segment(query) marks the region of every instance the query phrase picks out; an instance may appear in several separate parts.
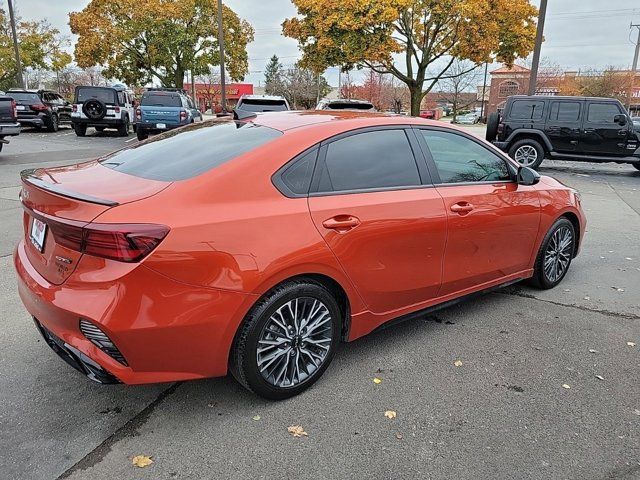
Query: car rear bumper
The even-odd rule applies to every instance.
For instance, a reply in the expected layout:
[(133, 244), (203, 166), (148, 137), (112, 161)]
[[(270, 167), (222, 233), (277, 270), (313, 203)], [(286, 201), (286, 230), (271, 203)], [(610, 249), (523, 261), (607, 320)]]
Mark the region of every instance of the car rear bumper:
[(92, 120), (85, 118), (80, 118), (71, 116), (71, 123), (75, 125), (76, 124), (85, 125), (88, 127), (93, 127), (100, 126), (107, 127), (111, 126), (115, 127), (120, 126), (124, 124), (124, 120), (121, 118), (104, 118), (100, 120)]
[(12, 136), (19, 135), (21, 130), (21, 128), (20, 124), (16, 122), (17, 123), (9, 124), (0, 124), (0, 136)]
[[(182, 124), (183, 123), (169, 123), (158, 121), (159, 122), (154, 122), (136, 121), (136, 128), (141, 129), (145, 131), (152, 132), (161, 132), (181, 127), (186, 125), (186, 123)], [(157, 125), (163, 123), (167, 126), (164, 128), (157, 128)]]
[[(92, 379), (101, 383), (121, 382), (127, 384), (155, 383), (221, 376), (226, 375), (229, 351), (237, 328), (252, 301), (251, 295), (189, 285), (172, 280), (142, 265), (138, 265), (132, 269), (116, 265), (112, 270), (122, 268), (125, 274), (101, 283), (89, 280), (100, 275), (109, 277), (109, 266), (100, 271), (83, 272), (81, 258), (75, 272), (61, 285), (52, 285), (38, 273), (27, 258), (24, 241), (20, 241), (13, 256), (18, 279), (18, 291), (22, 301), (49, 345), (68, 363)], [(122, 364), (90, 341), (80, 330), (79, 319), (85, 319), (101, 329), (117, 347), (126, 360), (127, 365)]]
[(38, 116), (28, 117), (22, 117), (18, 116), (18, 121), (20, 125), (29, 127), (30, 126), (42, 127), (45, 126), (45, 122), (43, 117)]

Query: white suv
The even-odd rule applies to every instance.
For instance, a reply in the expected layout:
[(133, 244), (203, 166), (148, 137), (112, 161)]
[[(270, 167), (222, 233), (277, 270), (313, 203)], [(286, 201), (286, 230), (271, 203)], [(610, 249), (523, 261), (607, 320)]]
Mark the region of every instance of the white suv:
[(102, 132), (105, 128), (112, 128), (117, 130), (121, 136), (128, 136), (132, 120), (135, 118), (135, 109), (133, 92), (123, 85), (115, 85), (111, 87), (81, 86), (76, 87), (74, 101), (72, 106), (71, 121), (77, 136), (85, 136), (88, 127), (94, 127), (98, 132)]

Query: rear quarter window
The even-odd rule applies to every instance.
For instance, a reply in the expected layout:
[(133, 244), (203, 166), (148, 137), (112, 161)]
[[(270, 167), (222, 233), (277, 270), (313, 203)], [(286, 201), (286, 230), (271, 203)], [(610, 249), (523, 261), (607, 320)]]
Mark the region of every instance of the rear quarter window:
[(194, 177), (223, 164), (282, 135), (280, 131), (268, 127), (242, 122), (220, 122), (215, 120), (190, 125), (186, 127), (167, 132), (127, 149), (116, 152), (100, 160), (101, 165), (120, 172), (144, 178), (163, 181), (178, 181)]
[(517, 100), (512, 104), (509, 116), (511, 119), (518, 120), (539, 120), (543, 118), (545, 102), (543, 101)]

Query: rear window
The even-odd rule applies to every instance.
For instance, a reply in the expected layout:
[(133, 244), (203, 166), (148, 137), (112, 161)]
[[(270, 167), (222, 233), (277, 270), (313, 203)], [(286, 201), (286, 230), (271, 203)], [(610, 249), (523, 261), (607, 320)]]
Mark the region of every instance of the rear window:
[(358, 103), (346, 102), (332, 102), (326, 105), (325, 109), (340, 110), (346, 109), (353, 110), (373, 110), (374, 108), (373, 104), (368, 103), (364, 103), (356, 102)]
[(282, 132), (268, 127), (242, 122), (222, 122), (213, 120), (194, 124), (159, 135), (146, 142), (138, 144), (130, 148), (116, 152), (102, 159), (101, 164), (116, 171), (144, 178), (163, 181), (176, 181), (192, 178), (262, 145), (280, 136)]
[(175, 107), (181, 107), (182, 103), (181, 99), (179, 95), (175, 95), (163, 93), (146, 93), (142, 95), (141, 104), (143, 106), (152, 106)]
[(240, 104), (239, 109), (247, 111), (256, 112), (284, 111), (288, 110), (286, 104), (284, 100), (277, 100), (255, 99), (243, 99)]
[(533, 120), (542, 120), (545, 102), (542, 101), (518, 100), (513, 102), (510, 113), (510, 119)]
[(17, 102), (28, 103), (32, 104), (35, 103), (40, 103), (41, 101), (40, 97), (35, 93), (26, 93), (10, 92), (7, 94)]
[(115, 104), (115, 91), (110, 89), (98, 88), (80, 88), (76, 90), (76, 99), (75, 103), (83, 103), (91, 99), (95, 99), (99, 100), (104, 103)]

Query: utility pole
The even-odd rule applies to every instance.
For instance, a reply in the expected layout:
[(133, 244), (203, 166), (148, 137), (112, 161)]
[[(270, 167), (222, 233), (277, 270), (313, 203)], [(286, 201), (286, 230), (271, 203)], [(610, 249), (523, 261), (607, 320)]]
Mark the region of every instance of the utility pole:
[(638, 29), (638, 38), (635, 47), (635, 52), (632, 66), (630, 82), (629, 88), (627, 94), (627, 109), (630, 113), (631, 102), (633, 90), (640, 52), (640, 24), (631, 24), (630, 27), (631, 29), (636, 28)]
[(320, 99), (320, 73), (317, 74), (316, 83), (316, 88), (317, 92), (316, 99), (316, 105), (319, 103)]
[(25, 88), (22, 67), (18, 45), (18, 40), (16, 30), (16, 26), (13, 5), (12, 0), (8, 0), (8, 5), (10, 17), (10, 21), (13, 39), (13, 43), (14, 51), (16, 62), (16, 68), (17, 72), (16, 77), (19, 88)]
[(544, 26), (547, 6), (547, 0), (541, 0), (541, 5), (540, 5), (535, 44), (532, 66), (530, 74), (529, 90), (528, 95), (534, 95), (536, 90), (537, 79), (540, 56), (543, 39)]
[(484, 75), (482, 93), (481, 103), (480, 122), (484, 118), (485, 110), (486, 87), (486, 86), (488, 70), (488, 61), (489, 60), (485, 61)]
[(220, 79), (221, 97), (222, 111), (226, 113), (226, 96), (225, 73), (225, 62), (224, 39), (224, 32), (222, 18), (223, 18), (222, 11), (222, 0), (218, 0), (218, 38), (220, 57)]

